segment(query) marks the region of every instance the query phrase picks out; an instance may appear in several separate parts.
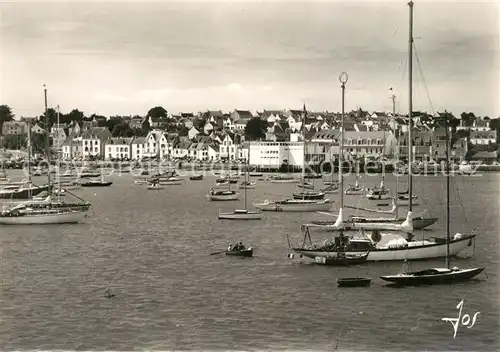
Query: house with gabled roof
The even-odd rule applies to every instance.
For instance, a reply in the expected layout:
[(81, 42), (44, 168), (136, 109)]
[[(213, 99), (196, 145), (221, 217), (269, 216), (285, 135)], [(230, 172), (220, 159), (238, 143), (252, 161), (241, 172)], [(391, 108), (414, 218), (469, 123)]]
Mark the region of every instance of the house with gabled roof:
[(188, 132), (188, 138), (191, 140), (195, 138), (196, 136), (200, 134), (200, 132), (193, 126)]
[(168, 145), (167, 138), (162, 130), (154, 129), (148, 133), (145, 140), (146, 142), (146, 150), (144, 153), (143, 157), (158, 157), (162, 160), (166, 158), (169, 150)]
[(135, 138), (123, 138), (112, 138), (108, 139), (105, 143), (105, 160), (127, 160), (131, 159), (132, 150), (131, 145), (134, 139)]
[(192, 143), (191, 141), (187, 140), (180, 136), (180, 140), (178, 144), (174, 146), (173, 151), (173, 157), (176, 158), (183, 158), (187, 157), (189, 153), (189, 149)]
[(82, 139), (80, 138), (72, 138), (70, 137), (66, 139), (62, 145), (62, 158), (65, 160), (81, 159), (83, 156), (83, 146)]
[(219, 147), (219, 154), (221, 159), (236, 160), (238, 155), (238, 148), (241, 141), (241, 136), (230, 132), (226, 133), (222, 142)]
[(82, 133), (83, 151), (83, 158), (89, 158), (87, 157), (96, 158), (104, 158), (104, 145), (107, 140), (112, 137), (110, 131), (105, 127), (92, 127)]

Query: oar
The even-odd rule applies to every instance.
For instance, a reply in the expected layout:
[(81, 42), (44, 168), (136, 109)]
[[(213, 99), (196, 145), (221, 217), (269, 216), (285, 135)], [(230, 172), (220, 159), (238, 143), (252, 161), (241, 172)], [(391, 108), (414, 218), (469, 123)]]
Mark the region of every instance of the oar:
[(218, 251), (220, 252), (215, 252), (210, 254), (210, 255), (214, 255), (224, 253), (227, 251)]

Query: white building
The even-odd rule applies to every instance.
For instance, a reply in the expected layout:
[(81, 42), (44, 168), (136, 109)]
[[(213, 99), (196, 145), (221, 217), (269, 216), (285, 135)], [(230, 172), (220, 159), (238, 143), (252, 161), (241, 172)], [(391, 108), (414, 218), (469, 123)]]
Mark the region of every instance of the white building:
[(118, 160), (131, 159), (132, 151), (132, 144), (133, 138), (111, 138), (106, 142), (105, 147), (105, 160)]
[(220, 158), (224, 158), (230, 160), (234, 160), (238, 159), (239, 136), (235, 134), (231, 134), (227, 133), (219, 147), (219, 150)]
[(146, 148), (146, 141), (144, 137), (137, 137), (132, 141), (131, 146), (131, 159), (134, 160), (139, 160), (143, 158), (144, 157), (143, 152)]
[(470, 140), (471, 144), (478, 145), (486, 145), (494, 143), (496, 143), (497, 136), (495, 130), (491, 131), (471, 131), (470, 134)]
[(64, 160), (81, 159), (83, 156), (83, 143), (81, 137), (79, 137), (74, 139), (70, 138), (69, 138), (63, 143), (62, 148), (62, 157)]
[(163, 160), (168, 155), (169, 151), (167, 139), (163, 131), (159, 130), (151, 130), (145, 138), (146, 148), (144, 152), (143, 157), (158, 157)]
[(302, 142), (285, 142), (263, 141), (256, 142), (250, 142), (249, 149), (250, 165), (263, 167), (278, 168), (284, 164), (300, 167), (303, 165), (303, 160), (304, 146)]
[(104, 157), (104, 144), (112, 135), (106, 127), (92, 127), (82, 133), (83, 151), (83, 158), (92, 157)]

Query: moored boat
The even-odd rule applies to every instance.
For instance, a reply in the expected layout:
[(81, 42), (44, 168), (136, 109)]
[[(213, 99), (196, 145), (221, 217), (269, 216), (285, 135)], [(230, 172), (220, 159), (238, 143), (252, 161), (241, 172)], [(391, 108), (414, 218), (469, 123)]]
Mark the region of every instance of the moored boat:
[(241, 209), (239, 210), (237, 209), (231, 212), (220, 212), (219, 210), (218, 219), (233, 220), (258, 220), (262, 219), (263, 215), (262, 211), (258, 210), (257, 211), (253, 211), (245, 209)]
[(305, 212), (326, 211), (331, 209), (333, 203), (334, 202), (328, 199), (318, 200), (309, 200), (285, 199), (287, 200), (272, 201), (266, 200), (262, 203), (253, 203), (254, 207), (262, 210), (263, 211), (288, 212)]
[(114, 183), (111, 181), (100, 181), (102, 180), (97, 181), (93, 180), (88, 180), (90, 181), (80, 183), (80, 186), (83, 187), (108, 187), (112, 185)]
[(305, 191), (293, 193), (293, 197), (294, 199), (313, 200), (319, 200), (324, 199), (325, 193), (321, 191), (305, 190)]
[(196, 175), (190, 176), (190, 180), (194, 181), (199, 180), (203, 180), (203, 174), (198, 174), (200, 175)]
[(235, 250), (228, 250), (225, 252), (226, 256), (230, 256), (247, 257), (252, 257), (253, 255), (253, 248), (249, 247), (250, 248)]
[(350, 254), (342, 252), (337, 252), (336, 256), (320, 257), (315, 257), (315, 263), (318, 264), (330, 266), (345, 266), (361, 264), (367, 262), (368, 253), (361, 254)]
[(347, 278), (338, 278), (337, 281), (338, 286), (343, 287), (364, 287), (369, 286), (371, 282), (371, 278), (350, 277), (345, 277)]
[(220, 190), (212, 188), (211, 188), (208, 195), (207, 196), (208, 199), (212, 201), (234, 201), (239, 199), (239, 193), (235, 191), (229, 190)]

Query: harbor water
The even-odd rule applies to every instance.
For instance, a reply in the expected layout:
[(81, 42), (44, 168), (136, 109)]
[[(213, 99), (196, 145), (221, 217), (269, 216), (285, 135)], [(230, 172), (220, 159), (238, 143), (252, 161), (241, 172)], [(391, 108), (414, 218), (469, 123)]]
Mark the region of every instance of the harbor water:
[[(182, 186), (166, 186), (162, 191), (146, 191), (146, 185), (134, 185), (132, 175), (112, 176), (113, 186), (106, 188), (91, 188), (74, 191), (77, 195), (92, 202), (92, 212), (83, 224), (71, 225), (23, 226), (1, 226), (0, 305), (0, 350), (7, 350), (302, 350), (359, 350), (382, 351), (422, 350), (489, 351), (499, 350), (499, 312), (498, 299), (500, 174), (486, 173), (480, 176), (455, 176), (452, 186), (460, 191), (452, 194), (451, 225), (452, 234), (477, 229), (477, 243), (461, 254), (462, 258), (452, 259), (452, 266), (487, 266), (477, 280), (461, 284), (396, 289), (385, 286), (379, 276), (398, 273), (403, 263), (371, 263), (350, 267), (326, 267), (308, 264), (306, 260), (289, 259), (286, 235), (297, 245), (302, 242), (299, 224), (326, 217), (315, 213), (266, 213), (261, 221), (229, 221), (216, 219), (218, 210), (228, 211), (243, 207), (243, 189), (240, 202), (210, 202), (205, 196), (215, 181), (215, 176), (207, 176), (201, 181), (190, 181), (188, 176)], [(415, 176), (413, 191), (424, 199), (421, 205), (413, 207), (415, 216), (425, 209), (440, 220), (429, 230), (417, 232), (416, 236), (445, 236), (445, 178), (441, 176)], [(256, 189), (248, 189), (248, 204), (291, 194), (296, 185), (258, 181)], [(210, 254), (227, 248), (228, 244), (240, 241), (256, 249), (253, 258), (234, 258)], [(338, 288), (336, 278), (352, 276), (372, 277), (371, 286), (364, 288)], [(459, 324), (455, 338), (453, 325), (441, 318), (456, 318), (459, 313), (457, 306), (463, 300), (462, 315), (479, 313), (472, 328)], [(413, 270), (445, 265), (444, 259), (411, 263)], [(372, 187), (380, 182), (380, 176), (363, 176), (359, 183)], [(324, 232), (311, 232), (313, 240), (320, 243), (334, 235)], [(397, 178), (387, 174), (385, 185), (395, 192)], [(360, 196), (345, 196), (345, 204), (357, 205)], [(104, 295), (107, 287), (117, 296), (109, 299)], [(406, 177), (400, 177), (399, 188), (406, 189)], [(327, 195), (335, 201), (334, 208), (338, 206), (339, 194)], [(345, 183), (355, 183), (352, 174)], [(16, 178), (13, 170), (8, 176)]]

